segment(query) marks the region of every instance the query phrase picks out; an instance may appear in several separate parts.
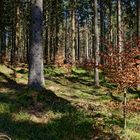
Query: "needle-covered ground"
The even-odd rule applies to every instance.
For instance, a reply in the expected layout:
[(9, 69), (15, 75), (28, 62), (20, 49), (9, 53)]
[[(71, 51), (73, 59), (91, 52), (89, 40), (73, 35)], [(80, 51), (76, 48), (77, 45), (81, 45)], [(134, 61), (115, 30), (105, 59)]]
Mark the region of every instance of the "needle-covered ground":
[[(16, 69), (15, 79), (13, 75), (13, 70), (4, 65), (0, 65), (0, 133), (5, 134), (12, 138), (14, 140), (120, 140), (118, 139), (127, 140), (140, 140), (140, 93), (131, 89), (127, 95), (127, 127), (125, 131), (123, 128), (123, 94), (117, 94), (115, 85), (105, 82), (103, 75), (100, 78), (101, 87), (99, 88), (94, 87), (93, 72), (89, 72), (80, 68), (73, 68), (71, 72), (66, 69), (62, 68), (58, 68), (51, 66), (46, 67), (44, 71), (45, 75), (46, 86), (46, 90), (41, 93), (33, 91), (27, 89), (27, 71), (26, 66), (21, 66)], [(111, 89), (112, 95), (110, 92)]]

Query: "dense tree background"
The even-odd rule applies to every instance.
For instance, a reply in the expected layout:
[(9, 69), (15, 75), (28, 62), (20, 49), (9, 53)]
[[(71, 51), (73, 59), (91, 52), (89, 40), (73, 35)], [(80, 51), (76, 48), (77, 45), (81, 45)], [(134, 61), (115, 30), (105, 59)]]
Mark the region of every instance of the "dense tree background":
[[(119, 49), (120, 53), (123, 48), (124, 43), (128, 40), (132, 40), (138, 35), (139, 37), (139, 1), (134, 0), (130, 1), (125, 0), (111, 1), (103, 1), (101, 0), (94, 3), (93, 1), (87, 0), (80, 1), (76, 0), (71, 1), (67, 0), (59, 1), (56, 0), (52, 1), (43, 1), (43, 25), (42, 40), (44, 56), (44, 64), (52, 64), (61, 65), (65, 63), (75, 64), (79, 64), (83, 65), (85, 61), (93, 61), (93, 65), (95, 66), (95, 80), (97, 85), (99, 85), (98, 65), (104, 63), (103, 58), (98, 58), (100, 57), (99, 52), (104, 52), (106, 48), (105, 43), (103, 43), (107, 41), (113, 45), (119, 45)], [(28, 63), (29, 57), (29, 52), (31, 44), (31, 35), (30, 33), (32, 24), (31, 13), (31, 5), (32, 5), (30, 0), (13, 0), (12, 2), (9, 0), (3, 0), (0, 2), (2, 9), (1, 7), (0, 38), (0, 59), (1, 63), (7, 62), (15, 67), (19, 62)]]
[[(107, 139), (119, 140), (121, 138), (140, 140), (139, 129), (140, 93), (140, 0), (0, 0), (0, 92), (0, 140), (1, 138), (1, 131), (10, 135), (16, 139), (33, 139), (37, 140), (42, 139), (65, 139), (72, 140), (85, 139), (89, 140), (96, 139)], [(128, 128), (126, 127), (128, 122)]]

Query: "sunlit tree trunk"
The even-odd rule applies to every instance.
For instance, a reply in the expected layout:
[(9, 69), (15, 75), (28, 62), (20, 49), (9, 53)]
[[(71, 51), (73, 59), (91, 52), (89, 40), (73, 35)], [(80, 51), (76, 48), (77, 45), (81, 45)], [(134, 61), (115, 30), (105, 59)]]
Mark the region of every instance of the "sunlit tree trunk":
[[(122, 20), (121, 19), (122, 12), (121, 12), (121, 0), (117, 0), (117, 30), (118, 30), (118, 41), (117, 42), (118, 42), (118, 47), (119, 47), (119, 53), (121, 53), (123, 49), (123, 40), (122, 40), (122, 35), (124, 35), (122, 34)], [(122, 61), (120, 60), (120, 61)], [(120, 59), (120, 58), (119, 58)]]
[(98, 20), (98, 5), (97, 0), (94, 0), (94, 9), (95, 13), (94, 22), (95, 25), (94, 26), (95, 30), (94, 28), (95, 34), (95, 38), (94, 42), (95, 46), (94, 45), (95, 49), (95, 69), (94, 67), (95, 75), (95, 85), (98, 86), (99, 86), (99, 67), (98, 69), (100, 57), (99, 56), (99, 35)]
[(138, 38), (140, 38), (140, 0), (137, 0), (137, 26)]
[(36, 90), (42, 90), (44, 86), (44, 82), (43, 65), (43, 55), (42, 38), (42, 33), (43, 15), (43, 0), (34, 0), (32, 1), (31, 10), (31, 44), (29, 52), (29, 80), (28, 82), (29, 88), (32, 88)]
[(75, 23), (75, 7), (74, 9), (75, 5), (75, 0), (72, 0), (72, 8), (71, 15), (72, 25), (71, 29), (72, 27), (72, 36), (71, 34), (72, 40), (72, 63), (75, 63), (75, 49), (76, 42), (76, 38), (75, 34), (76, 36), (75, 31), (76, 30)]
[[(138, 41), (140, 41), (140, 0), (137, 0), (137, 31)], [(140, 82), (138, 85), (138, 89), (140, 90)], [(138, 66), (139, 70), (140, 72), (140, 66)], [(139, 55), (139, 57), (140, 57), (140, 56)], [(139, 75), (139, 77), (140, 77), (140, 76)]]

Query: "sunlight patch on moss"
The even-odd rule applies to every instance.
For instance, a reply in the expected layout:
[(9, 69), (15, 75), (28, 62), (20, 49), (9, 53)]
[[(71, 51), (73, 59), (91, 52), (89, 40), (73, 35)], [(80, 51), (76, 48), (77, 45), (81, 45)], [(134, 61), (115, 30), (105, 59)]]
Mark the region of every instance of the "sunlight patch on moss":
[(9, 104), (5, 103), (0, 103), (0, 113), (6, 113), (10, 112), (10, 108)]
[(0, 65), (0, 72), (4, 73), (5, 74), (9, 75), (13, 73), (13, 70), (12, 70), (8, 68), (4, 65)]
[(14, 113), (12, 114), (13, 120), (18, 121), (25, 121), (30, 119), (30, 115), (26, 112), (21, 111), (18, 113)]
[(125, 139), (132, 140), (140, 140), (140, 132), (133, 131), (130, 129), (126, 129), (124, 132), (123, 138), (124, 137)]

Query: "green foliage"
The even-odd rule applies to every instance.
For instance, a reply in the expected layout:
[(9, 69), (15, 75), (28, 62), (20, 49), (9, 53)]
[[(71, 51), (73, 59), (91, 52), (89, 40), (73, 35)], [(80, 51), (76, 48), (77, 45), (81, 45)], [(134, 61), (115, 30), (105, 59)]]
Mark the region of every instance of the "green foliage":
[(48, 66), (48, 67), (44, 69), (44, 71), (45, 75), (52, 76), (63, 76), (64, 74), (65, 73), (66, 73), (65, 69), (61, 68), (58, 68), (54, 66)]

